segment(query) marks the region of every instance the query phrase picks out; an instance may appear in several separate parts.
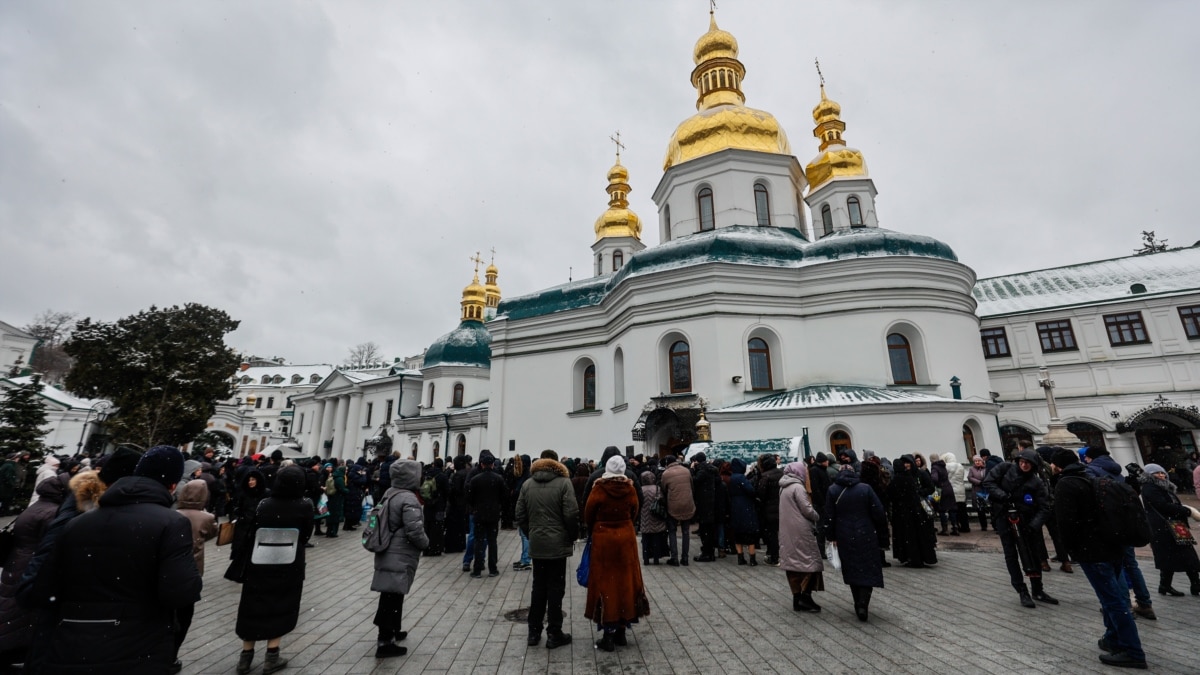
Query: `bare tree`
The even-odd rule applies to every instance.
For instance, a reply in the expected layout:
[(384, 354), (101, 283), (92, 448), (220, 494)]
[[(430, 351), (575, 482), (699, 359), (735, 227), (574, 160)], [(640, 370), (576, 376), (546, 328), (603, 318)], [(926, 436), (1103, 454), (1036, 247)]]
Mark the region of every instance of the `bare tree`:
[(74, 330), (77, 314), (73, 312), (64, 312), (47, 309), (36, 317), (24, 330), (40, 340), (30, 361), (30, 366), (33, 370), (42, 374), (45, 381), (51, 384), (61, 383), (72, 366), (72, 360), (65, 352), (62, 347)]
[(349, 350), (348, 357), (343, 365), (350, 367), (360, 367), (379, 362), (383, 359), (380, 347), (375, 342), (369, 341), (370, 342), (361, 343), (353, 347)]
[(1168, 241), (1166, 239), (1158, 240), (1154, 231), (1142, 231), (1141, 233), (1143, 244), (1141, 248), (1134, 251), (1134, 255), (1143, 255), (1165, 251), (1169, 249)]

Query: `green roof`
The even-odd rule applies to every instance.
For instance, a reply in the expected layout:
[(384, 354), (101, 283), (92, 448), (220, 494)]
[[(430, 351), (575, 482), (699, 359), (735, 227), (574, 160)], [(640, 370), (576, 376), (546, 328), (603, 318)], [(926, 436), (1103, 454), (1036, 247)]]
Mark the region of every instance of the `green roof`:
[(798, 229), (736, 225), (687, 235), (635, 253), (619, 271), (609, 277), (593, 277), (501, 301), (496, 314), (514, 320), (599, 305), (610, 292), (628, 279), (669, 270), (711, 263), (783, 268), (797, 268), (841, 259), (892, 256), (930, 257), (958, 261), (948, 245), (929, 237), (895, 232), (878, 228), (858, 228), (832, 233), (815, 242), (808, 242)]
[(437, 339), (428, 349), (425, 354), (423, 368), (441, 365), (461, 365), (490, 367), (490, 334), (481, 322), (467, 319), (451, 332)]
[(698, 452), (703, 452), (709, 462), (716, 459), (732, 460), (739, 457), (750, 467), (757, 461), (758, 457), (764, 454), (777, 454), (784, 460), (798, 457), (799, 437), (787, 438), (751, 439), (732, 441), (708, 442), (693, 442), (688, 447), (687, 456), (693, 456)]

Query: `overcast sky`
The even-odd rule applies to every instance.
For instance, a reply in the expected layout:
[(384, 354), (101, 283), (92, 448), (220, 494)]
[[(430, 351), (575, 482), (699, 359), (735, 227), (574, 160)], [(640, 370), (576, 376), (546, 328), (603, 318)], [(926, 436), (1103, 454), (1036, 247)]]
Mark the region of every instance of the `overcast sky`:
[[(709, 24), (705, 0), (331, 2), (83, 2), (15, 0), (0, 4), (0, 319), (21, 327), (46, 308), (110, 321), (148, 307), (197, 302), (224, 309), (242, 324), (229, 340), (236, 349), (299, 363), (342, 361), (353, 344), (375, 340), (389, 357), (415, 354), (458, 323), (460, 292), (472, 277), (471, 255), (495, 248), (502, 292), (509, 298), (589, 274), (594, 220), (606, 208), (605, 175), (614, 158), (609, 136), (620, 129), (632, 184), (631, 207), (643, 218), (645, 243), (657, 244), (656, 211), (651, 200), (671, 132), (694, 111), (691, 48)], [(819, 97), (813, 58), (820, 57), (830, 97), (841, 102), (848, 144), (863, 151), (877, 188), (880, 226), (943, 239), (982, 277), (1130, 254), (1146, 229), (1180, 246), (1200, 239), (1194, 216), (1199, 128), (1200, 2), (1011, 1), (1007, 2), (720, 0), (716, 20), (739, 40), (747, 105), (775, 114), (803, 165), (817, 153), (811, 111)]]

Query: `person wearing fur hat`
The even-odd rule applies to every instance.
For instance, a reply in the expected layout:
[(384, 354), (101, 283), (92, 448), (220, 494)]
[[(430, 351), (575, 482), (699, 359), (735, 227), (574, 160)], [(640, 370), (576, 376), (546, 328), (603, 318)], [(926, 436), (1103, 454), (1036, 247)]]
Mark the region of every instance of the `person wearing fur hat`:
[(52, 553), (37, 577), (36, 586), (46, 585), (43, 596), (55, 598), (59, 619), (48, 640), (44, 672), (120, 673), (124, 675), (155, 674), (173, 671), (174, 655), (173, 625), (175, 612), (198, 601), (203, 583), (192, 555), (191, 526), (187, 518), (170, 509), (173, 489), (183, 473), (183, 456), (177, 448), (157, 445), (140, 458), (132, 475), (116, 480), (100, 498), (99, 507), (77, 516), (63, 528)]
[(498, 530), (507, 491), (504, 479), (495, 469), (495, 457), (489, 450), (482, 450), (479, 458), (480, 472), (468, 482), (467, 500), (474, 524), (474, 545), (472, 578), (481, 578), (483, 569), (485, 549), (487, 554), (487, 565), (490, 577), (499, 576), (497, 564), (497, 544)]
[(1185, 572), (1190, 582), (1190, 593), (1194, 596), (1200, 596), (1200, 558), (1197, 554), (1195, 545), (1179, 545), (1175, 531), (1176, 524), (1181, 523), (1183, 528), (1187, 528), (1189, 518), (1200, 519), (1200, 514), (1195, 509), (1183, 505), (1177, 495), (1177, 487), (1168, 477), (1167, 471), (1162, 465), (1152, 463), (1145, 466), (1145, 470), (1140, 478), (1141, 494), (1153, 536), (1151, 542), (1155, 565), (1161, 574), (1158, 591), (1161, 595), (1184, 596), (1183, 592), (1176, 590), (1172, 584), (1175, 572)]
[(527, 537), (532, 564), (531, 605), (528, 617), (528, 646), (536, 646), (540, 641), (544, 619), (547, 637), (546, 648), (551, 649), (571, 643), (571, 634), (563, 632), (562, 600), (565, 594), (567, 558), (571, 556), (579, 525), (578, 505), (566, 467), (553, 458), (542, 457), (532, 463), (529, 477), (520, 488), (514, 510), (516, 524)]
[[(1051, 515), (1051, 504), (1047, 486), (1042, 480), (1038, 470), (1041, 460), (1036, 451), (1026, 448), (1017, 453), (1016, 461), (1001, 463), (988, 472), (983, 484), (993, 510), (992, 515), (1004, 551), (1005, 561), (1013, 588), (1018, 592), (1021, 604), (1027, 608), (1036, 608), (1035, 600), (1044, 604), (1057, 605), (1058, 601), (1044, 591), (1039, 550), (1045, 549), (1040, 528)], [(1029, 578), (1032, 589), (1032, 598), (1024, 580), (1025, 575)]]
[(588, 581), (585, 617), (593, 621), (602, 632), (602, 638), (595, 643), (597, 648), (609, 652), (627, 644), (626, 630), (641, 617), (649, 615), (649, 607), (638, 559), (636, 536), (633, 522), (639, 511), (637, 492), (632, 482), (626, 475), (625, 462), (618, 454), (606, 461), (604, 473), (594, 484), (585, 506), (584, 523), (591, 533), (590, 573)]

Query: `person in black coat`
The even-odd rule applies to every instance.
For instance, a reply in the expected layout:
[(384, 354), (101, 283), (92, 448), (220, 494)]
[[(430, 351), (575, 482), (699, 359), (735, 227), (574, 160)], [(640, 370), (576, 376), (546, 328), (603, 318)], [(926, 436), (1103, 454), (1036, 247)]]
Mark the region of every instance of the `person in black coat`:
[(434, 459), (433, 463), (423, 469), (421, 489), (427, 480), (432, 480), (434, 487), (432, 497), (424, 501), (423, 509), (424, 527), (429, 543), (422, 553), (427, 557), (436, 557), (442, 554), (445, 542), (446, 522), (446, 517), (449, 489), (449, 480), (444, 469), (443, 461), (440, 457)]
[[(993, 510), (993, 518), (1005, 555), (1005, 561), (1013, 588), (1018, 592), (1022, 606), (1029, 608), (1037, 607), (1033, 600), (1056, 606), (1059, 602), (1044, 592), (1038, 544), (1044, 547), (1040, 528), (1051, 515), (1051, 503), (1047, 487), (1039, 475), (1040, 458), (1034, 450), (1027, 448), (1018, 452), (1016, 462), (1003, 462), (989, 471), (982, 484)], [(1029, 577), (1033, 595), (1025, 584), (1022, 572)]]
[(1168, 477), (1166, 470), (1159, 464), (1147, 464), (1141, 478), (1141, 497), (1145, 507), (1152, 534), (1151, 546), (1156, 567), (1160, 572), (1159, 594), (1181, 597), (1183, 593), (1172, 587), (1174, 572), (1185, 572), (1190, 582), (1190, 593), (1194, 596), (1200, 595), (1200, 564), (1195, 545), (1181, 545), (1176, 541), (1171, 521), (1182, 521), (1185, 529), (1193, 510), (1182, 504), (1176, 493), (1178, 488)]
[[(252, 550), (243, 581), (235, 628), (236, 635), (242, 640), (242, 650), (237, 668), (239, 674), (248, 673), (253, 662), (255, 641), (267, 640), (267, 652), (263, 673), (271, 673), (286, 667), (287, 661), (280, 657), (279, 648), (282, 636), (292, 631), (297, 624), (305, 576), (305, 545), (313, 533), (313, 504), (304, 496), (305, 480), (303, 469), (294, 465), (279, 469), (271, 496), (259, 503), (251, 534)], [(291, 561), (255, 562), (253, 543), (259, 531), (267, 529), (291, 531), (293, 537), (289, 552)], [(290, 547), (272, 547), (280, 550)]]
[(893, 466), (895, 474), (889, 486), (889, 499), (892, 509), (892, 551), (895, 559), (908, 567), (919, 568), (937, 563), (932, 514), (922, 503), (935, 489), (926, 474), (919, 472), (913, 455), (903, 455)]
[[(765, 453), (758, 460), (760, 470), (756, 487), (757, 496), (759, 501), (763, 518), (761, 530), (766, 547), (766, 565), (779, 566), (779, 504), (780, 488), (779, 483), (784, 473), (783, 469), (777, 466), (775, 456)], [(816, 481), (813, 480), (813, 495), (820, 495), (825, 493), (816, 491)]]
[(883, 507), (885, 518), (881, 524), (877, 524), (878, 545), (881, 567), (888, 567), (892, 565), (887, 562), (885, 552), (890, 547), (890, 535), (888, 522), (886, 515), (889, 511), (890, 502), (887, 489), (888, 482), (883, 470), (881, 460), (875, 456), (862, 462), (859, 478), (861, 483), (871, 488)]
[[(823, 496), (827, 494), (832, 482), (828, 469), (828, 458), (821, 461), (815, 461), (808, 472), (813, 500), (813, 507), (822, 517), (825, 504)], [(817, 528), (817, 541), (821, 556), (825, 558), (825, 543), (824, 532), (823, 528)], [(817, 459), (825, 458), (824, 453), (818, 453)]]
[(176, 610), (199, 601), (202, 584), (192, 553), (192, 526), (186, 517), (171, 509), (173, 490), (183, 473), (183, 456), (175, 447), (155, 446), (142, 457), (132, 475), (116, 481), (100, 498), (99, 507), (76, 517), (64, 527), (50, 558), (38, 575), (36, 585), (47, 584), (45, 596), (54, 598), (59, 620), (50, 637), (44, 672), (71, 672), (122, 675), (160, 675), (169, 671), (174, 663), (173, 619)]
[(706, 455), (701, 452), (693, 456), (693, 497), (696, 508), (695, 520), (699, 525), (698, 532), (701, 542), (701, 554), (692, 559), (697, 562), (715, 562), (715, 549), (717, 544), (716, 525), (724, 516), (719, 497), (724, 492), (718, 469), (707, 461)]
[(362, 519), (362, 512), (364, 499), (367, 493), (367, 485), (369, 481), (366, 466), (366, 460), (360, 457), (353, 463), (348, 463), (346, 467), (346, 477), (347, 491), (344, 501), (344, 531), (355, 531)]
[(469, 465), (465, 455), (454, 457), (452, 470), (448, 474), (448, 489), (445, 512), (445, 530), (442, 551), (448, 553), (457, 553), (466, 551), (466, 536), (468, 529), (468, 515), (466, 499), (466, 482)]
[(882, 562), (878, 552), (880, 532), (886, 530), (886, 516), (882, 503), (873, 489), (861, 482), (853, 470), (848, 469), (840, 472), (832, 487), (827, 491), (824, 508), (824, 529), (828, 540), (836, 544), (842, 567), (843, 582), (850, 586), (857, 616), (860, 621), (867, 621), (869, 604), (873, 589), (884, 587)]
[(498, 576), (497, 559), (497, 544), (498, 530), (507, 494), (507, 490), (504, 479), (495, 469), (495, 458), (489, 450), (482, 450), (480, 456), (480, 471), (468, 482), (467, 499), (468, 507), (474, 522), (474, 548), (472, 577), (477, 578), (481, 577), (484, 563), (484, 553), (486, 548), (489, 576)]
[(14, 542), (7, 556), (0, 563), (4, 573), (0, 577), (0, 670), (13, 664), (26, 662), (26, 654), (34, 635), (34, 615), (32, 610), (18, 605), (16, 595), (19, 583), (25, 570), (36, 552), (41, 540), (69, 491), (69, 473), (60, 473), (56, 477), (43, 480), (34, 488), (39, 499), (24, 510), (14, 522), (12, 530)]
[(256, 469), (251, 469), (244, 474), (237, 493), (239, 497), (233, 509), (234, 531), (230, 555), (231, 563), (224, 574), (224, 578), (240, 583), (248, 561), (253, 540), (252, 535), (255, 514), (259, 504), (266, 496), (266, 480), (261, 472)]

